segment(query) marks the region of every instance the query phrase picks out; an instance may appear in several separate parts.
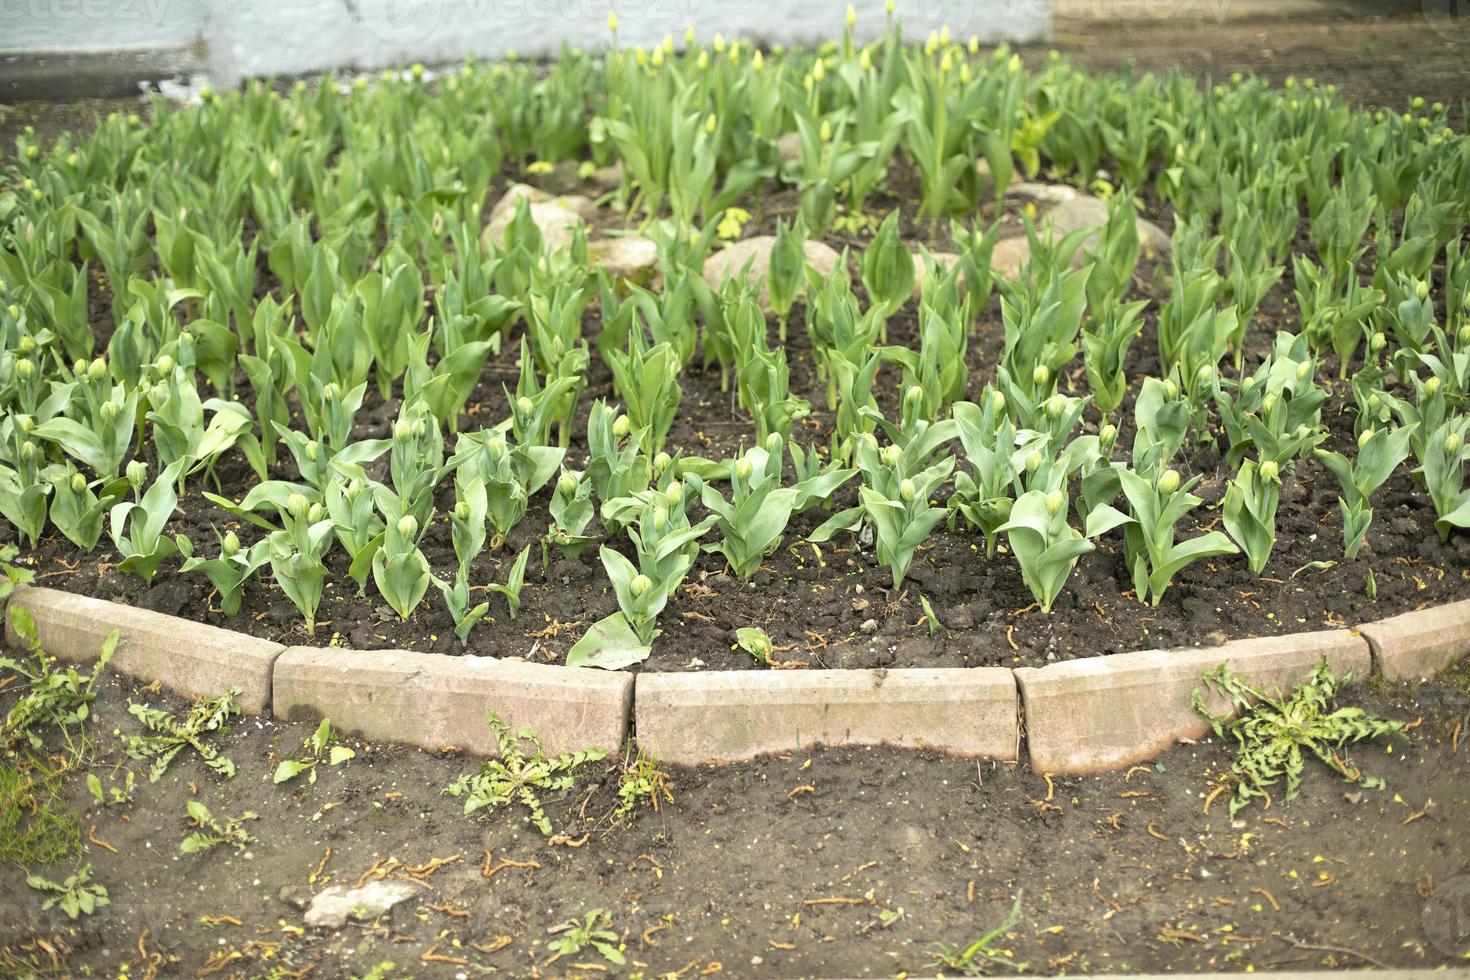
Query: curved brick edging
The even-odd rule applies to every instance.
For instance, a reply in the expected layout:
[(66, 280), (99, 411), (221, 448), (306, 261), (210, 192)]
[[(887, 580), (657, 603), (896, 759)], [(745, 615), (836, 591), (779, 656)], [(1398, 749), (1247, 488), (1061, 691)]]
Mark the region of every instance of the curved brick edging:
[[(245, 712), (327, 716), (342, 730), (435, 750), (450, 746), (488, 755), (497, 749), (484, 717), (492, 709), (513, 728), (532, 728), (552, 751), (595, 747), (619, 751), (636, 717), (638, 742), (661, 761), (685, 764), (728, 762), (820, 744), (920, 747), (1014, 762), (1024, 735), (1029, 763), (1039, 773), (1091, 773), (1140, 762), (1209, 730), (1190, 699), (1204, 672), (1224, 662), (1253, 684), (1275, 691), (1299, 682), (1325, 654), (1334, 671), (1364, 676), (1374, 669), (1389, 679), (1427, 678), (1470, 651), (1470, 600), (1399, 615), (1352, 630), (1322, 631), (1234, 641), (1220, 647), (1124, 653), (1029, 668), (907, 668), (880, 670), (750, 671), (630, 674), (492, 658), (466, 658), (406, 651), (292, 647), (176, 617), (46, 588), (23, 586), (8, 600), (27, 609), (48, 652), (67, 662), (91, 663), (112, 628), (122, 632), (112, 664), (118, 671), (189, 697), (214, 696), (235, 685)], [(1208, 698), (1212, 711), (1226, 707), (1218, 698)], [(6, 641), (18, 642), (7, 621)]]
[(1339, 630), (1233, 641), (1216, 648), (1132, 652), (1056, 663), (1042, 668), (1017, 668), (1015, 672), (1023, 703), (1030, 765), (1038, 772), (1087, 774), (1106, 771), (1150, 759), (1180, 741), (1205, 736), (1211, 725), (1193, 708), (1193, 691), (1200, 689), (1211, 713), (1224, 714), (1229, 703), (1203, 686), (1202, 675), (1222, 663), (1268, 693), (1278, 693), (1298, 682), (1326, 655), (1335, 675), (1351, 671), (1359, 679), (1372, 670), (1368, 643), (1351, 631)]
[(738, 761), (769, 753), (795, 751), (814, 745), (891, 745), (929, 748), (1008, 761), (1017, 760), (1020, 735), (1019, 700), (1010, 668), (911, 668), (880, 670), (762, 671), (715, 671), (691, 673), (645, 673), (638, 675), (634, 703), (638, 743), (661, 761), (688, 764)]
[[(122, 604), (41, 587), (20, 586), (8, 601), (25, 609), (35, 621), (37, 637), (46, 652), (66, 662), (83, 664), (95, 661), (107, 636), (116, 628), (121, 636), (110, 666), (144, 682), (157, 682), (183, 696), (194, 698), (218, 696), (233, 685), (241, 690), (236, 702), (246, 714), (260, 714), (271, 705), (274, 661), (287, 649), (284, 645), (240, 633)], [(20, 643), (6, 616), (5, 639), (12, 646)]]
[(1359, 628), (1371, 647), (1375, 665), (1383, 676), (1392, 680), (1411, 680), (1430, 677), (1470, 651), (1470, 599), (1459, 602), (1403, 614), (1363, 625)]
[(487, 711), (492, 711), (513, 730), (531, 729), (550, 752), (598, 748), (620, 753), (627, 739), (634, 684), (631, 674), (499, 658), (461, 657), (396, 650), (359, 651), (337, 648), (290, 647), (275, 661), (273, 713), (287, 719), (311, 716), (330, 718), (334, 727), (374, 740), (403, 742), (435, 751), (452, 746), (480, 754), (494, 754), (498, 748), (487, 722)]

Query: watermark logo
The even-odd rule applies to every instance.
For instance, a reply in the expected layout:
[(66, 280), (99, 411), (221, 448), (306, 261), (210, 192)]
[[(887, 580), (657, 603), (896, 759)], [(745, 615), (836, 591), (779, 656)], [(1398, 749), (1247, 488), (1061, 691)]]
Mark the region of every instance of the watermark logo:
[(353, 23), (381, 41), (395, 45), (409, 44), (430, 37), (439, 27), (444, 15), (442, 0), (341, 0)]
[(1470, 44), (1470, 0), (1423, 0), (1422, 8), (1426, 22), (1432, 31), (1446, 40), (1461, 44)]
[(1470, 957), (1470, 875), (1462, 875), (1451, 879), (1437, 886), (1427, 900), (1422, 913), (1422, 927), (1429, 942), (1440, 952), (1449, 957), (1458, 959)]

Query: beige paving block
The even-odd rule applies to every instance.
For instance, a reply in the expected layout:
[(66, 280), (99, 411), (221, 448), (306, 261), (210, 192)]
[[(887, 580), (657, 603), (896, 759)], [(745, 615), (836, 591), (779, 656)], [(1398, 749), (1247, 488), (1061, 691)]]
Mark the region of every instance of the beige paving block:
[[(242, 690), (236, 702), (246, 714), (261, 714), (271, 703), (272, 663), (286, 648), (281, 644), (147, 610), (45, 588), (23, 587), (10, 599), (10, 606), (23, 608), (34, 619), (39, 640), (46, 652), (71, 663), (88, 663), (96, 659), (105, 640), (114, 628), (120, 631), (119, 643), (110, 668), (147, 682), (157, 681), (177, 694), (192, 698), (218, 696), (234, 685)], [(6, 639), (12, 645), (19, 642), (7, 616)]]
[(887, 745), (930, 748), (961, 754), (1015, 760), (1018, 748), (1017, 696), (1011, 671), (1005, 668), (915, 668), (887, 670), (735, 671), (684, 673), (642, 673), (637, 680), (635, 714), (638, 744), (661, 761), (682, 764), (732, 762), (765, 754), (799, 750), (814, 745)]
[(452, 745), (479, 754), (495, 754), (498, 748), (486, 721), (491, 710), (513, 729), (531, 728), (550, 752), (594, 748), (620, 752), (626, 740), (633, 685), (631, 674), (482, 657), (460, 657), (395, 650), (361, 651), (333, 648), (291, 647), (276, 662), (273, 693), (275, 714), (281, 718), (328, 717), (335, 727), (374, 740), (400, 742), (434, 750)]
[(1388, 679), (1405, 680), (1431, 677), (1457, 659), (1470, 653), (1470, 600), (1458, 602), (1408, 613), (1361, 626), (1359, 631), (1368, 639), (1377, 669)]
[[(1266, 691), (1281, 691), (1302, 680), (1325, 654), (1335, 674), (1349, 672), (1362, 679), (1370, 671), (1371, 661), (1365, 640), (1349, 631), (1336, 630), (1234, 641), (1215, 648), (1138, 652), (1086, 658), (1015, 671), (1020, 690), (1030, 765), (1040, 773), (1097, 773), (1151, 759), (1181, 740), (1202, 738), (1210, 725), (1192, 706), (1192, 691), (1203, 688), (1202, 675), (1222, 662)], [(1205, 700), (1213, 714), (1223, 713), (1227, 704), (1212, 692)]]

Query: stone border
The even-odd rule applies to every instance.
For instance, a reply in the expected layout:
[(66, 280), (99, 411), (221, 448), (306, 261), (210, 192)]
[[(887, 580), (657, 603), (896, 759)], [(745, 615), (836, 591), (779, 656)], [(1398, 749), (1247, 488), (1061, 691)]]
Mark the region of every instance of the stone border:
[(881, 670), (752, 670), (638, 674), (634, 712), (639, 745), (662, 761), (685, 764), (742, 761), (762, 754), (798, 751), (817, 743), (830, 746), (883, 744), (937, 749), (958, 754), (1016, 761), (1020, 742), (1019, 701), (1012, 670), (1000, 667), (973, 668), (912, 668)]
[(1431, 677), (1470, 650), (1470, 599), (1459, 602), (1403, 614), (1363, 625), (1360, 630), (1370, 645), (1376, 667), (1383, 676), (1392, 680), (1410, 680)]
[(298, 646), (287, 649), (274, 664), (273, 713), (283, 718), (328, 717), (336, 728), (375, 740), (404, 742), (434, 751), (452, 746), (480, 754), (494, 754), (498, 747), (486, 720), (490, 710), (513, 730), (533, 729), (550, 752), (598, 748), (619, 753), (627, 741), (634, 685), (633, 674), (493, 658), (460, 657), (395, 650), (363, 651)]
[(1334, 673), (1364, 677), (1372, 666), (1367, 642), (1347, 629), (1235, 641), (1218, 647), (1134, 652), (1054, 663), (1042, 668), (1016, 668), (1026, 721), (1029, 761), (1034, 771), (1057, 773), (1095, 773), (1131, 765), (1154, 757), (1177, 742), (1202, 738), (1211, 726), (1193, 707), (1193, 692), (1200, 690), (1208, 710), (1217, 715), (1227, 713), (1228, 701), (1204, 686), (1201, 675), (1222, 663), (1268, 693), (1277, 693), (1299, 681), (1326, 655)]
[[(1233, 641), (1220, 647), (1133, 652), (1051, 664), (1042, 668), (907, 668), (882, 670), (742, 671), (631, 674), (491, 658), (463, 658), (406, 651), (292, 647), (172, 616), (47, 588), (21, 586), (9, 600), (30, 612), (45, 650), (68, 663), (92, 663), (113, 628), (122, 634), (112, 665), (125, 674), (196, 699), (238, 686), (242, 710), (285, 717), (326, 716), (345, 732), (437, 750), (451, 746), (488, 755), (497, 749), (484, 717), (492, 709), (514, 729), (533, 728), (550, 750), (625, 748), (635, 719), (639, 743), (662, 761), (689, 765), (729, 762), (820, 745), (897, 745), (1016, 762), (1023, 742), (1036, 772), (1087, 774), (1140, 762), (1209, 730), (1191, 704), (1204, 672), (1222, 663), (1268, 691), (1298, 683), (1325, 655), (1335, 672), (1378, 673), (1390, 679), (1428, 678), (1470, 651), (1470, 600), (1403, 614), (1351, 630), (1319, 631)], [(1226, 704), (1212, 694), (1205, 699), (1212, 711), (1225, 711)], [(18, 642), (7, 621), (6, 639)]]
[[(274, 661), (287, 649), (284, 645), (240, 633), (122, 604), (34, 586), (19, 586), (8, 602), (26, 609), (35, 621), (37, 637), (46, 653), (73, 664), (94, 663), (107, 636), (115, 629), (121, 633), (111, 664), (114, 669), (147, 683), (156, 682), (187, 698), (215, 697), (234, 685), (242, 690), (236, 702), (247, 714), (262, 714), (271, 704)], [(19, 641), (7, 615), (4, 634), (8, 644), (17, 645)]]

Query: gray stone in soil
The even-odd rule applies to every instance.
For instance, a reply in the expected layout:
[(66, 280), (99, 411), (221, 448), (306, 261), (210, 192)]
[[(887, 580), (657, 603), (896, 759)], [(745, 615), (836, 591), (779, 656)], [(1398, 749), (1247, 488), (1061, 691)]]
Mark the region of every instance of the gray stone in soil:
[(504, 231), (514, 217), (520, 199), (525, 198), (529, 203), (532, 220), (540, 230), (547, 250), (553, 251), (569, 246), (577, 229), (584, 226), (596, 209), (593, 201), (586, 197), (575, 195), (556, 197), (542, 190), (523, 184), (513, 184), (492, 208), (482, 239), (486, 243), (503, 244)]
[[(766, 279), (776, 238), (768, 235), (753, 237), (737, 241), (710, 256), (706, 261), (703, 270), (704, 279), (713, 289), (719, 289), (725, 277), (737, 275), (749, 261), (748, 282), (760, 284), (760, 303), (768, 308), (769, 300)], [(804, 248), (806, 264), (820, 277), (829, 277), (836, 272), (840, 259), (839, 253), (823, 242), (808, 239)]]
[(328, 887), (313, 898), (305, 913), (305, 924), (315, 928), (332, 929), (341, 928), (350, 919), (358, 921), (370, 921), (386, 913), (398, 904), (418, 894), (419, 887), (409, 882), (389, 879), (371, 882), (355, 889), (340, 885)]

